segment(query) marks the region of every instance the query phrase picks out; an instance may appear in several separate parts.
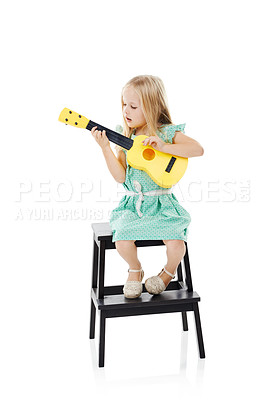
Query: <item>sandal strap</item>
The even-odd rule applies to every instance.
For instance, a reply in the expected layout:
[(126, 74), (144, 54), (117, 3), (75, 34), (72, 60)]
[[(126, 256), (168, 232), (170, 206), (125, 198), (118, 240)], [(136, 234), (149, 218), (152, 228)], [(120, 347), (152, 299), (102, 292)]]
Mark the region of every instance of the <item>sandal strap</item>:
[(176, 276), (172, 274), (168, 271), (167, 271), (165, 267), (163, 268), (164, 272), (165, 272), (174, 279), (175, 277)]
[(128, 269), (128, 272), (137, 272), (142, 271), (142, 268), (137, 270), (132, 269)]

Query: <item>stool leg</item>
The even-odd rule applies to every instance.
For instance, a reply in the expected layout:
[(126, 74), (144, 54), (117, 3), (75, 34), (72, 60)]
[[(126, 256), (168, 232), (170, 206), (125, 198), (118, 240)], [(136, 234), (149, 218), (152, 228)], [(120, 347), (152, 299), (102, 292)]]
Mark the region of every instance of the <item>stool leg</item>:
[(99, 268), (98, 287), (98, 297), (99, 299), (103, 299), (104, 297), (104, 287), (105, 269), (105, 241), (102, 240), (100, 243), (99, 254), (99, 263), (98, 261)]
[(188, 325), (187, 316), (187, 312), (185, 311), (182, 312), (182, 317), (183, 331), (188, 331)]
[[(92, 265), (92, 278), (91, 291), (95, 288), (97, 287), (98, 264), (98, 247), (96, 241), (94, 240), (93, 256)], [(90, 334), (89, 338), (94, 340), (95, 334), (95, 324), (96, 312), (96, 308), (92, 299), (92, 292), (90, 300), (91, 304), (90, 319)]]
[(200, 358), (205, 358), (205, 354), (203, 338), (202, 333), (200, 318), (198, 303), (194, 303), (193, 307), (195, 320), (197, 335), (198, 344), (199, 350)]
[(90, 320), (90, 333), (89, 337), (90, 339), (94, 339), (95, 337), (95, 323), (96, 313), (96, 309), (93, 303), (93, 301), (91, 298), (91, 303)]
[[(182, 313), (182, 317), (183, 331), (188, 331), (188, 327), (187, 314), (184, 310)], [(182, 267), (182, 263), (180, 262), (177, 269), (178, 281), (182, 283), (183, 283), (183, 276)]]
[(106, 319), (105, 315), (103, 311), (100, 311), (100, 329), (99, 348), (99, 367), (104, 367), (105, 351), (105, 331)]

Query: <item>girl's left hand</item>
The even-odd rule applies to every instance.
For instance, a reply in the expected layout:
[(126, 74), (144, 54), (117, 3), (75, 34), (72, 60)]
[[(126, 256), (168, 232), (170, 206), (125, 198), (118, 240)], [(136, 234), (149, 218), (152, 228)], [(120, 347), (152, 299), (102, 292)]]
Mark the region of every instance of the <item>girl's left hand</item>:
[(158, 137), (154, 136), (150, 136), (150, 137), (145, 139), (142, 143), (144, 144), (142, 145), (149, 145), (153, 147), (156, 150), (163, 152), (163, 147), (164, 149), (165, 142), (163, 141)]

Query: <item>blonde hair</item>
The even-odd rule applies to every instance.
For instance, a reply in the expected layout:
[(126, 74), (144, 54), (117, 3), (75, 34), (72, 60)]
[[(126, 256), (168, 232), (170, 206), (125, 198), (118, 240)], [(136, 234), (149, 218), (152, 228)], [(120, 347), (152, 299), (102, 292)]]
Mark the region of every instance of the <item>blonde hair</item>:
[[(150, 75), (139, 75), (129, 80), (122, 89), (121, 96), (121, 103), (123, 108), (123, 91), (130, 86), (135, 90), (139, 97), (141, 106), (146, 122), (148, 130), (147, 136), (158, 136), (155, 131), (160, 130), (159, 124), (172, 124), (172, 121), (168, 106), (167, 97), (163, 81), (159, 77)], [(134, 128), (130, 128), (123, 115), (123, 135), (130, 138), (133, 132)], [(122, 146), (115, 145), (116, 151), (122, 150)]]

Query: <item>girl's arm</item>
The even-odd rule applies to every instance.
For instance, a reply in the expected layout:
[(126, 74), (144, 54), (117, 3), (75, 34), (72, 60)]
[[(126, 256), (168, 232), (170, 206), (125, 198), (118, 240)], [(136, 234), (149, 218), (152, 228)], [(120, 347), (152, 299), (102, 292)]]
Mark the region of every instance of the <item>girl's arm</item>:
[[(102, 148), (102, 152), (104, 156), (109, 170), (115, 181), (121, 183), (125, 182), (126, 174), (126, 169), (119, 160), (120, 159), (117, 159), (110, 146), (107, 146)], [(123, 153), (121, 150), (119, 153)]]
[[(118, 159), (117, 159), (110, 146), (106, 146), (102, 148), (102, 152), (104, 156), (109, 170), (113, 177), (118, 183), (122, 183), (125, 182), (126, 174), (126, 169)], [(124, 153), (121, 150), (120, 153)]]
[(178, 130), (172, 140), (172, 144), (166, 143), (164, 143), (163, 148), (163, 152), (167, 153), (181, 157), (189, 158), (192, 157), (201, 156), (204, 154), (204, 150), (200, 143), (185, 134)]
[(184, 134), (179, 130), (175, 135), (172, 140), (172, 144), (164, 142), (163, 140), (158, 137), (154, 136), (149, 136), (151, 137), (145, 139), (142, 143), (145, 145), (151, 145), (153, 148), (162, 152), (182, 157), (188, 158), (192, 157), (201, 156), (204, 154), (204, 150), (200, 143)]
[[(120, 161), (117, 159), (110, 146), (110, 143), (105, 131), (105, 130), (101, 131), (95, 129), (97, 128), (96, 126), (91, 129), (91, 133), (94, 138), (101, 148), (107, 164), (109, 170), (113, 177), (118, 183), (122, 183), (125, 182), (126, 174), (126, 169), (124, 166), (123, 160), (124, 159), (120, 158)], [(122, 150), (121, 153), (123, 153)]]

